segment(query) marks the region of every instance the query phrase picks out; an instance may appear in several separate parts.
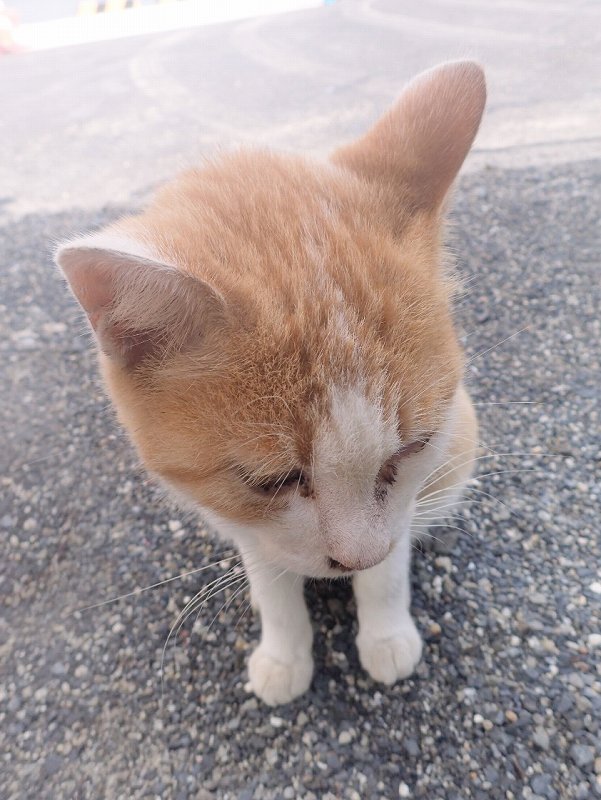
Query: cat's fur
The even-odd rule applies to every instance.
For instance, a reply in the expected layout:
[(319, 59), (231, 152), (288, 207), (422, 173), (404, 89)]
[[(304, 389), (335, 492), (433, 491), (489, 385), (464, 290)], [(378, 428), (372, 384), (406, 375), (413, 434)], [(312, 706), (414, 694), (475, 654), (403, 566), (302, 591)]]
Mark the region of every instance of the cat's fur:
[(410, 536), (418, 497), (429, 496), (427, 520), (450, 510), (471, 471), (476, 438), (475, 415), (462, 383), (463, 358), (451, 318), (452, 281), (445, 266), (441, 243), (445, 198), (476, 134), (485, 102), (484, 76), (477, 64), (450, 63), (423, 74), (409, 84), (394, 107), (363, 138), (336, 151), (327, 164), (262, 152), (238, 152), (187, 173), (160, 191), (149, 208), (102, 231), (64, 244), (56, 257), (96, 334), (103, 377), (120, 416), (147, 466), (237, 544), (248, 567), (253, 600), (262, 615), (262, 640), (249, 661), (250, 679), (256, 693), (269, 704), (284, 703), (308, 689), (312, 674), (311, 629), (299, 576), (335, 577), (352, 572), (359, 617), (358, 645), (361, 662), (375, 680), (391, 683), (410, 674), (420, 658), (422, 642), (409, 613)]

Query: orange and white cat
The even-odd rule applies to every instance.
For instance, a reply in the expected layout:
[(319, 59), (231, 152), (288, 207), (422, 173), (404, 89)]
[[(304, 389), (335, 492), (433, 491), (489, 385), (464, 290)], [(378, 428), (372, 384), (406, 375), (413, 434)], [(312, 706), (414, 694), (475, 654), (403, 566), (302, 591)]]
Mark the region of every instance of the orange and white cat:
[(308, 689), (312, 675), (312, 631), (299, 576), (328, 577), (352, 576), (359, 618), (358, 649), (362, 665), (375, 680), (390, 684), (409, 675), (421, 658), (422, 642), (410, 614), (410, 537), (422, 529), (415, 521), (417, 503), (428, 506), (427, 520), (449, 513), (472, 469), (477, 432), (474, 412), (462, 382), (463, 356), (454, 329), (451, 307), (453, 284), (442, 250), (445, 198), (476, 134), (486, 99), (482, 68), (471, 62), (446, 63), (413, 79), (390, 111), (362, 138), (337, 150), (326, 163), (262, 152), (235, 152), (185, 174), (161, 190), (146, 211), (59, 247), (56, 258), (95, 332), (103, 376), (120, 417), (147, 467), (237, 545), (248, 568), (253, 601), (262, 616), (262, 639), (249, 660), (250, 680), (256, 694), (269, 704), (285, 703)]

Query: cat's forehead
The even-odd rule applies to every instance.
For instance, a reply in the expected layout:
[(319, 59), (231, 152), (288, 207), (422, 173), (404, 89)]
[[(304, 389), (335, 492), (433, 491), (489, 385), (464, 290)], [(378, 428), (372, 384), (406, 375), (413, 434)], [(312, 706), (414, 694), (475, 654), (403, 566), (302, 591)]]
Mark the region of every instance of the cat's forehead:
[(376, 213), (373, 198), (378, 195), (366, 183), (332, 163), (317, 163), (298, 157), (276, 155), (266, 152), (256, 151), (228, 154), (208, 164), (203, 168), (189, 171), (159, 191), (152, 206), (147, 210), (145, 218), (163, 247), (179, 249), (179, 255), (195, 257), (201, 248), (208, 257), (212, 253), (225, 260), (244, 259), (253, 249), (265, 258), (275, 254), (295, 256), (294, 247), (313, 244), (314, 254), (320, 236), (330, 225), (338, 226), (338, 234)]
[[(314, 166), (301, 159), (283, 159), (265, 154), (240, 154), (189, 174), (158, 197), (158, 205), (143, 221), (170, 262), (178, 264), (212, 285), (232, 308), (232, 329), (220, 336), (213, 357), (214, 375), (207, 370), (208, 355), (199, 364), (197, 417), (208, 416), (236, 447), (244, 445), (244, 457), (261, 464), (271, 458), (284, 463), (295, 453), (305, 464), (313, 457), (318, 431), (332, 452), (341, 450), (334, 442), (336, 431), (354, 430), (353, 448), (362, 443), (366, 452), (394, 447), (393, 437), (412, 428), (419, 413), (428, 417), (441, 396), (449, 395), (457, 380), (459, 361), (446, 297), (436, 273), (437, 249), (430, 234), (416, 228), (405, 243), (378, 218), (377, 194), (333, 165)], [(195, 363), (183, 354), (178, 363), (185, 392)]]
[(436, 428), (457, 380), (457, 373), (453, 365), (448, 364), (446, 373), (415, 369), (401, 384), (389, 371), (366, 367), (368, 362), (355, 352), (351, 356), (332, 338), (329, 356), (317, 350), (313, 359), (283, 358), (262, 359), (255, 353), (236, 374), (235, 380), (215, 381), (210, 385), (200, 378), (194, 391), (202, 399), (203, 409), (197, 413), (200, 418), (210, 417), (234, 461), (239, 461), (260, 473), (285, 471), (292, 466), (312, 467), (323, 475), (342, 475), (347, 469), (356, 472), (359, 464), (370, 473), (397, 450), (400, 444)]
[(329, 392), (328, 412), (320, 422), (315, 431), (314, 454), (314, 468), (317, 475), (323, 478), (349, 479), (364, 471), (370, 474), (379, 469), (382, 462), (398, 448), (400, 441), (397, 416), (384, 406), (381, 396), (366, 392), (364, 384), (344, 386), (332, 386)]

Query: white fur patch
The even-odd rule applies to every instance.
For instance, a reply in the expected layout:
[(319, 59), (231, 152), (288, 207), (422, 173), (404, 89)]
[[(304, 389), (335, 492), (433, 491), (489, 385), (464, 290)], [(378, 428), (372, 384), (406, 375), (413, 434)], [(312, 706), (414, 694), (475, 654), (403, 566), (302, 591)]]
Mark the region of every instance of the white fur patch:
[(132, 258), (155, 263), (157, 267), (172, 270), (173, 266), (165, 262), (163, 258), (156, 254), (148, 243), (130, 236), (126, 233), (116, 229), (109, 229), (74, 238), (63, 242), (56, 251), (55, 259), (58, 265), (62, 266), (62, 254), (79, 249), (105, 251), (109, 253), (117, 253), (124, 254)]
[(330, 414), (323, 422), (315, 441), (313, 472), (317, 493), (320, 533), (330, 557), (351, 568), (365, 568), (381, 560), (388, 552), (391, 540), (376, 502), (374, 491), (376, 477), (382, 465), (398, 448), (399, 441), (394, 420), (387, 419), (379, 402), (369, 398), (360, 386), (345, 388), (336, 387), (332, 389), (330, 401)]
[[(326, 478), (331, 476), (356, 482), (369, 477), (371, 487), (382, 464), (398, 449), (400, 442), (396, 429), (396, 421), (392, 418), (387, 419), (380, 403), (368, 397), (361, 386), (346, 388), (334, 387), (331, 392), (329, 418), (325, 420), (317, 436), (315, 448), (315, 475)], [(342, 320), (336, 320), (335, 324), (341, 334), (345, 330)]]

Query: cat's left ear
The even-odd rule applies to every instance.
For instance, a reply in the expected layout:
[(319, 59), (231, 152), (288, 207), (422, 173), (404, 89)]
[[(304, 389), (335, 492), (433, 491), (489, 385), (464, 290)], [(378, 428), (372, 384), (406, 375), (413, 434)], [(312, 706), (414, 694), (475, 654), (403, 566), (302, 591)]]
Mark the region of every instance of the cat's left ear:
[(58, 248), (54, 259), (63, 272), (74, 295), (86, 313), (100, 348), (113, 362), (126, 367), (136, 367), (149, 356), (161, 357), (199, 342), (210, 331), (215, 331), (220, 320), (225, 319), (225, 302), (219, 293), (202, 280), (186, 274), (154, 253), (148, 244), (119, 231), (105, 231), (68, 242)]
[(476, 136), (486, 101), (485, 73), (477, 63), (467, 61), (446, 63), (417, 76), (405, 88), (394, 106), (360, 139), (338, 149), (331, 158), (334, 162), (354, 172), (370, 182), (388, 186), (393, 190), (399, 202), (409, 211), (435, 212), (439, 210)]

